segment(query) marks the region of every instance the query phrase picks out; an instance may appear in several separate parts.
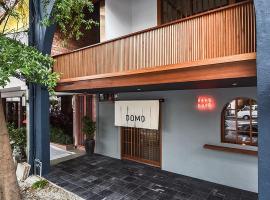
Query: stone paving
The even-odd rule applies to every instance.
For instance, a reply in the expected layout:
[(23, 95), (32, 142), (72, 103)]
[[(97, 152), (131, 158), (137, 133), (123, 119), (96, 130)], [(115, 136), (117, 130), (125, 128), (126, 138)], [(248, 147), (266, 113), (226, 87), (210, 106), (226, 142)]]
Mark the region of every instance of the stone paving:
[(160, 170), (160, 169), (137, 163), (129, 161), (123, 161), (99, 155), (94, 155), (92, 156), (84, 156), (64, 162), (52, 167), (51, 173), (45, 177), (50, 181), (76, 194), (85, 199), (94, 200), (258, 200), (257, 194), (241, 190), (196, 179)]
[(61, 148), (56, 147), (51, 144), (50, 147), (50, 160), (54, 160), (65, 157), (75, 154), (75, 153), (60, 149)]

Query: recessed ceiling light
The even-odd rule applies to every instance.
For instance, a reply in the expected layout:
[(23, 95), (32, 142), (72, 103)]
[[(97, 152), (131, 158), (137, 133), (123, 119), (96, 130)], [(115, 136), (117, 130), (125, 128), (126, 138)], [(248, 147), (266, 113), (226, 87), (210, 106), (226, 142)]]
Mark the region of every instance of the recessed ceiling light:
[(237, 86), (239, 84), (237, 83), (233, 83), (232, 86)]
[(141, 91), (140, 87), (139, 89), (138, 87), (137, 91)]

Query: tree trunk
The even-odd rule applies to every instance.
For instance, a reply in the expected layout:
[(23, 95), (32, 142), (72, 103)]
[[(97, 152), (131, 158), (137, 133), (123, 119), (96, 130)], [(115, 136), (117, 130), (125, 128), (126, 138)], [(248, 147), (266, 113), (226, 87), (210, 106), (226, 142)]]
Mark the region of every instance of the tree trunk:
[(0, 97), (0, 200), (17, 200), (21, 199), (20, 194), (19, 188), (16, 176), (15, 167), (12, 155), (12, 152), (10, 144), (9, 137), (6, 124), (2, 105), (2, 101)]

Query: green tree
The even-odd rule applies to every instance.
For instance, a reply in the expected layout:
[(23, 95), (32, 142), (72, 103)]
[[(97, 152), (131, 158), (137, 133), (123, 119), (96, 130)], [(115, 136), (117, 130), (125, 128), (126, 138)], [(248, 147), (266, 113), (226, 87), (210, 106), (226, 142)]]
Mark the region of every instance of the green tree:
[[(53, 59), (51, 57), (42, 55), (39, 51), (32, 47), (27, 46), (8, 38), (1, 35), (0, 38), (0, 86), (4, 87), (9, 81), (9, 77), (17, 77), (26, 81), (30, 83), (34, 83), (42, 85), (48, 88), (48, 89), (52, 93), (55, 87), (60, 76), (56, 73), (52, 72)], [(12, 157), (12, 153), (4, 116), (3, 110), (1, 105), (2, 101), (0, 99), (0, 162), (2, 163), (0, 166), (0, 199), (19, 199), (19, 190), (17, 184), (14, 165)]]
[[(15, 27), (24, 28), (26, 24), (20, 25), (22, 26), (9, 26), (12, 20), (17, 22), (17, 25), (19, 25), (20, 21), (25, 13), (21, 8), (26, 5), (28, 5), (28, 0), (0, 0), (0, 28), (3, 28), (0, 31), (0, 87), (4, 87), (9, 81), (10, 77), (17, 77), (24, 80), (28, 83), (35, 83), (47, 87), (52, 94), (59, 78), (59, 74), (53, 72), (52, 68), (54, 61), (50, 56), (43, 54), (33, 47), (30, 47), (12, 39), (5, 37), (9, 34), (13, 34), (20, 30)], [(56, 0), (51, 16), (46, 16), (42, 22), (43, 26), (49, 26), (56, 23), (66, 40), (73, 38), (79, 39), (83, 34), (82, 32), (83, 28), (87, 30), (91, 29), (92, 25), (98, 24), (91, 19), (86, 19), (83, 9), (93, 13), (93, 5), (91, 0)], [(1, 98), (0, 99), (0, 182), (0, 200), (16, 200), (20, 199), (19, 188), (17, 182), (8, 133), (7, 126), (5, 121)], [(44, 0), (44, 6), (46, 7), (50, 3), (49, 0)]]

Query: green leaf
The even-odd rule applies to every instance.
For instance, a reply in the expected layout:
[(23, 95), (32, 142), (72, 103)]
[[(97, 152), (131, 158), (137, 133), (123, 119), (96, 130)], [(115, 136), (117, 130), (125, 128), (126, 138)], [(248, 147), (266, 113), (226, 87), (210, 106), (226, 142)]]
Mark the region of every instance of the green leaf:
[(8, 38), (0, 34), (0, 86), (4, 88), (9, 81), (9, 77), (17, 77), (22, 79), (28, 82), (33, 83), (39, 84), (47, 87), (49, 92), (52, 93), (54, 92), (54, 87), (56, 86), (60, 76), (59, 74), (52, 71), (52, 69), (54, 62), (53, 58), (47, 55), (44, 55), (36, 49), (32, 47), (27, 46), (17, 41)]

